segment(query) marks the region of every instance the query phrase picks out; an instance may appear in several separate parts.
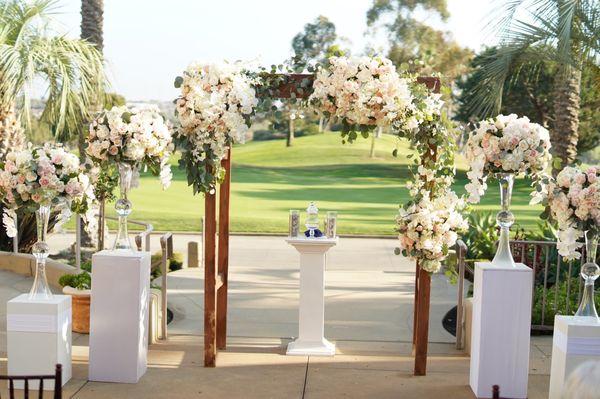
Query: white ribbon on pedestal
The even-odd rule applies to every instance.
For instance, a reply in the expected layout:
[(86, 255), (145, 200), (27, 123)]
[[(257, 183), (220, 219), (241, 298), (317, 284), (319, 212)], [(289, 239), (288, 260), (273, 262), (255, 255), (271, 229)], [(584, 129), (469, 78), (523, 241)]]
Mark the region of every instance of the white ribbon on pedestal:
[(68, 325), (71, 314), (71, 309), (66, 309), (57, 315), (39, 314), (7, 314), (7, 331), (24, 332), (31, 332), (54, 333), (61, 332), (64, 326)]
[(560, 330), (554, 330), (554, 341), (556, 346), (562, 351), (568, 355), (579, 355), (600, 356), (600, 337), (569, 337)]

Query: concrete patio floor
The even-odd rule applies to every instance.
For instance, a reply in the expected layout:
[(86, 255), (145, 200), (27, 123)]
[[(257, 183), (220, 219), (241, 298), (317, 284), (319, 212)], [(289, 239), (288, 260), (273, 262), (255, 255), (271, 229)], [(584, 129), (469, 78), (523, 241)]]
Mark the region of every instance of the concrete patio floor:
[[(349, 341), (337, 341), (338, 354), (332, 358), (284, 356), (286, 340), (230, 338), (228, 350), (219, 353), (216, 369), (202, 368), (202, 338), (198, 336), (176, 335), (166, 341), (150, 347), (148, 371), (137, 384), (100, 383), (87, 381), (87, 336), (78, 336), (73, 342), (73, 378), (64, 388), (64, 397), (81, 399), (104, 398), (124, 399), (145, 398), (321, 398), (436, 398), (454, 399), (474, 397), (468, 386), (469, 358), (456, 352), (447, 344), (430, 344), (428, 375), (423, 377), (412, 377), (413, 360), (410, 356), (410, 344)], [(551, 337), (535, 337), (532, 342), (529, 399), (547, 398), (548, 390)], [(4, 353), (0, 366), (0, 373), (5, 373), (6, 361)], [(1, 385), (0, 394), (4, 395), (5, 386)]]
[[(331, 252), (326, 277), (326, 336), (337, 345), (337, 355), (331, 358), (285, 356), (286, 344), (297, 334), (298, 302), (298, 256), (280, 237), (253, 237), (233, 236), (232, 241), (229, 299), (228, 349), (219, 353), (216, 369), (203, 368), (202, 309), (203, 269), (185, 269), (168, 275), (169, 305), (176, 317), (169, 327), (169, 340), (150, 346), (148, 370), (137, 385), (87, 382), (88, 354), (88, 335), (73, 334), (73, 378), (65, 387), (64, 398), (401, 398), (474, 398), (468, 386), (469, 357), (454, 348), (453, 339), (441, 326), (441, 318), (456, 302), (456, 287), (447, 283), (444, 275), (435, 275), (433, 281), (428, 376), (412, 377), (413, 359), (411, 355), (412, 301), (414, 265), (406, 259), (392, 255), (396, 240), (374, 239), (340, 239), (340, 245)], [(547, 398), (548, 392), (551, 346), (551, 337), (532, 337), (529, 388), (529, 399)], [(4, 302), (31, 287), (31, 278), (0, 270), (0, 300)], [(4, 306), (0, 310), (0, 373), (6, 372), (6, 318)], [(181, 251), (194, 236), (175, 236), (175, 249)], [(69, 236), (53, 235), (53, 249), (69, 242)], [(5, 385), (0, 384), (0, 395), (4, 395)]]

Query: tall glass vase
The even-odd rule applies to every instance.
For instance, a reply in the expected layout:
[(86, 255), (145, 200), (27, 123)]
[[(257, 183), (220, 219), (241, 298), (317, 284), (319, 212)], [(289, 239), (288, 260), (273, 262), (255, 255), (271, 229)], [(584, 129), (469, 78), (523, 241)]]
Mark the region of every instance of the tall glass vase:
[(510, 204), (514, 179), (514, 175), (509, 173), (499, 173), (495, 175), (499, 182), (500, 188), (501, 209), (496, 218), (497, 224), (500, 228), (500, 237), (496, 254), (492, 262), (493, 265), (500, 267), (514, 267), (516, 266), (511, 253), (509, 240), (510, 228), (513, 224), (515, 220), (513, 213), (510, 210)]
[(131, 184), (133, 170), (132, 165), (125, 163), (118, 163), (119, 177), (120, 196), (115, 205), (116, 212), (118, 216), (118, 229), (115, 241), (112, 250), (126, 250), (133, 251), (133, 248), (129, 239), (127, 219), (132, 210), (132, 203), (127, 199)]
[(586, 251), (586, 263), (581, 266), (581, 275), (584, 280), (584, 287), (581, 302), (575, 316), (586, 317), (592, 317), (598, 320), (598, 314), (595, 306), (594, 297), (594, 287), (595, 281), (600, 275), (600, 268), (596, 262), (596, 254), (598, 243), (598, 234), (589, 230), (585, 232)]
[(36, 260), (36, 272), (33, 285), (29, 293), (29, 299), (40, 300), (47, 300), (52, 298), (52, 294), (47, 281), (46, 272), (46, 260), (49, 255), (49, 247), (46, 241), (47, 230), (51, 207), (47, 205), (40, 205), (36, 212), (37, 241), (32, 248), (32, 253)]

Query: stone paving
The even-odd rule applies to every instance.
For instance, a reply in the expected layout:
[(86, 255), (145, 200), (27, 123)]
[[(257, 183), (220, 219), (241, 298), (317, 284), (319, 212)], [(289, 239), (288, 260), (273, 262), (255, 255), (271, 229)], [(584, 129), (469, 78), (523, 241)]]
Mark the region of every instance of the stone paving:
[[(392, 254), (396, 240), (376, 239), (341, 239), (339, 246), (330, 252), (326, 281), (326, 336), (337, 344), (337, 355), (332, 358), (284, 356), (286, 345), (297, 332), (298, 272), (298, 255), (279, 237), (252, 237), (232, 236), (230, 275), (230, 303), (227, 351), (220, 352), (215, 369), (204, 369), (202, 355), (202, 269), (184, 269), (169, 275), (169, 307), (174, 310), (175, 318), (169, 329), (169, 340), (150, 346), (148, 371), (138, 384), (119, 384), (87, 382), (88, 336), (77, 334), (73, 335), (74, 377), (65, 387), (65, 397), (80, 398), (385, 398), (474, 398), (468, 387), (469, 357), (454, 348), (452, 336), (441, 328), (441, 318), (456, 302), (456, 287), (448, 284), (443, 274), (434, 276), (433, 283), (428, 376), (412, 377), (411, 337), (414, 264)], [(529, 399), (547, 398), (550, 363), (551, 337), (532, 337)], [(0, 270), (0, 300), (4, 302), (31, 287), (31, 278)], [(6, 371), (5, 307), (0, 309), (0, 374)], [(190, 240), (198, 237), (177, 235), (174, 249), (182, 251)], [(51, 245), (55, 248), (68, 245), (70, 236), (53, 235)], [(5, 386), (0, 383), (0, 395), (4, 395)], [(158, 249), (157, 238), (153, 237), (154, 248)]]

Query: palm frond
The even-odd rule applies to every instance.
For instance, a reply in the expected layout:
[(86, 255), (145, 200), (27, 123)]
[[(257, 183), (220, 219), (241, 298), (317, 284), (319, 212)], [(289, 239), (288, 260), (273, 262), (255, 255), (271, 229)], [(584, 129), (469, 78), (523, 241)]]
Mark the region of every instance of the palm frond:
[(26, 126), (30, 127), (30, 86), (40, 78), (48, 85), (46, 104), (41, 119), (48, 123), (59, 138), (65, 139), (79, 131), (83, 122), (89, 118), (89, 110), (103, 95), (106, 82), (102, 56), (94, 46), (86, 41), (51, 35), (45, 26), (41, 27), (34, 21), (39, 18), (46, 18), (54, 12), (55, 0), (37, 0), (30, 3), (12, 1), (0, 11), (0, 78), (0, 106), (15, 104), (18, 97), (22, 99), (22, 117)]

